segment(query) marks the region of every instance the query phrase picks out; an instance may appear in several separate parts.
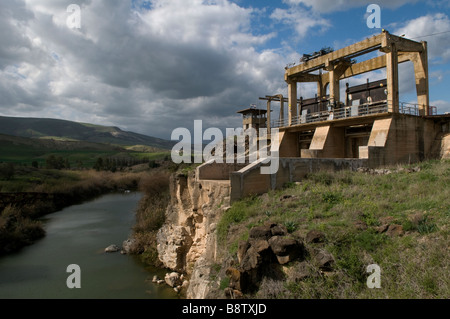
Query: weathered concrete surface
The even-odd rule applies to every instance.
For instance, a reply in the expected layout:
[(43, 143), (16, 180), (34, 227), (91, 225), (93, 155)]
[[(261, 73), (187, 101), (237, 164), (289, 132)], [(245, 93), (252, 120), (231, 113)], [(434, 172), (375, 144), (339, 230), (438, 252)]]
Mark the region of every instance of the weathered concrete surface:
[(236, 163), (215, 163), (214, 161), (210, 161), (197, 167), (196, 172), (196, 176), (198, 180), (229, 180), (231, 172), (237, 171), (249, 164), (242, 163), (244, 164)]
[(349, 159), (299, 158), (280, 158), (280, 165), (277, 173), (272, 175), (266, 175), (260, 174), (260, 169), (263, 164), (261, 160), (237, 172), (231, 173), (231, 202), (236, 201), (246, 196), (260, 194), (264, 193), (271, 189), (276, 189), (282, 187), (285, 183), (300, 181), (309, 173), (321, 171), (335, 171), (347, 169), (350, 170), (355, 170), (361, 167), (367, 167), (368, 161), (364, 159)]

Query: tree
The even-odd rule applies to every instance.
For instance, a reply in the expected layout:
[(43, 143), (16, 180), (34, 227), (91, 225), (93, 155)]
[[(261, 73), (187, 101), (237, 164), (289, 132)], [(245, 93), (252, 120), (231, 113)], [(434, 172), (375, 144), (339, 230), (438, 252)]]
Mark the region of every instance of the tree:
[(39, 163), (35, 160), (36, 161), (32, 161), (32, 167), (34, 168), (38, 168), (39, 167)]
[(104, 166), (104, 162), (102, 157), (99, 157), (94, 165), (93, 168), (98, 171), (103, 170)]

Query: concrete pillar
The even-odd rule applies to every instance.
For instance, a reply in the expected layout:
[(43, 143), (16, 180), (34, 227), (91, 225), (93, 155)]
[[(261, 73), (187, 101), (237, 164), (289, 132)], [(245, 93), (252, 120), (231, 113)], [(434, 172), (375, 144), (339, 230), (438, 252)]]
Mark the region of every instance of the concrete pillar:
[(288, 82), (288, 107), (289, 105), (288, 114), (289, 117), (288, 121), (288, 125), (291, 126), (293, 117), (297, 116), (297, 82), (292, 80)]
[(284, 121), (285, 117), (284, 110), (284, 98), (282, 94), (277, 94), (279, 95), (275, 95), (280, 99), (280, 121)]
[(339, 78), (339, 74), (337, 74), (336, 70), (333, 66), (329, 71), (329, 75), (330, 95), (330, 103), (332, 104), (336, 104), (340, 101), (340, 97)]
[(413, 60), (414, 65), (416, 86), (417, 96), (419, 108), (419, 115), (429, 115), (429, 94), (428, 71), (427, 48), (427, 42), (422, 42), (423, 47), (423, 51), (419, 53), (415, 53)]
[(387, 50), (386, 57), (387, 86), (388, 93), (387, 95), (388, 107), (388, 111), (394, 113), (399, 113), (399, 93), (398, 70), (398, 52), (395, 43), (392, 43), (389, 50)]

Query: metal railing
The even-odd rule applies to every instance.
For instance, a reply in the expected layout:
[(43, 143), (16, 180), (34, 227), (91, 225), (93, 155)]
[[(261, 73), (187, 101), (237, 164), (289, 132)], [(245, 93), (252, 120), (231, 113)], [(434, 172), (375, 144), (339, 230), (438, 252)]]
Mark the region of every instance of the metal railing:
[[(303, 114), (292, 118), (291, 125), (305, 124), (310, 123), (340, 119), (361, 116), (366, 116), (374, 114), (387, 113), (389, 109), (388, 106), (388, 102), (385, 100), (376, 102), (361, 104), (359, 105), (347, 106), (329, 111), (325, 111)], [(410, 103), (400, 102), (399, 107), (399, 113), (419, 116), (419, 105)], [(280, 127), (285, 127), (289, 126), (289, 121), (286, 117), (286, 119), (271, 121), (271, 128)], [(434, 106), (429, 106), (429, 115), (437, 115), (437, 108)]]

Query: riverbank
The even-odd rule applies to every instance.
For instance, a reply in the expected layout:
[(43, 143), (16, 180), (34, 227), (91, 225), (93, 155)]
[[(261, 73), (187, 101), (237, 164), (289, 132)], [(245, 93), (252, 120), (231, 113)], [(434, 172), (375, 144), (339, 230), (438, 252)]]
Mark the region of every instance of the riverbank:
[(125, 172), (99, 172), (92, 170), (77, 171), (73, 170), (62, 170), (36, 169), (28, 168), (18, 172), (13, 180), (0, 182), (0, 226), (0, 255), (7, 254), (18, 250), (24, 246), (29, 245), (46, 235), (42, 225), (37, 219), (44, 215), (55, 212), (63, 208), (89, 200), (108, 193), (129, 190), (137, 190), (140, 181), (148, 172), (140, 170)]
[[(135, 256), (125, 255), (118, 253), (105, 253), (105, 247), (114, 244), (120, 246), (123, 241), (129, 237), (135, 221), (135, 209), (142, 196), (139, 192), (105, 194), (99, 197), (45, 216), (42, 220), (47, 235), (32, 245), (12, 254), (0, 257), (0, 299), (18, 298), (23, 299), (79, 299), (153, 299), (178, 298), (177, 294), (170, 288), (165, 285), (156, 285), (151, 282), (153, 276), (164, 276), (164, 270), (148, 267), (139, 261)], [(69, 289), (65, 283), (70, 274), (66, 272), (67, 265), (78, 264), (81, 270), (80, 284), (82, 289)]]

